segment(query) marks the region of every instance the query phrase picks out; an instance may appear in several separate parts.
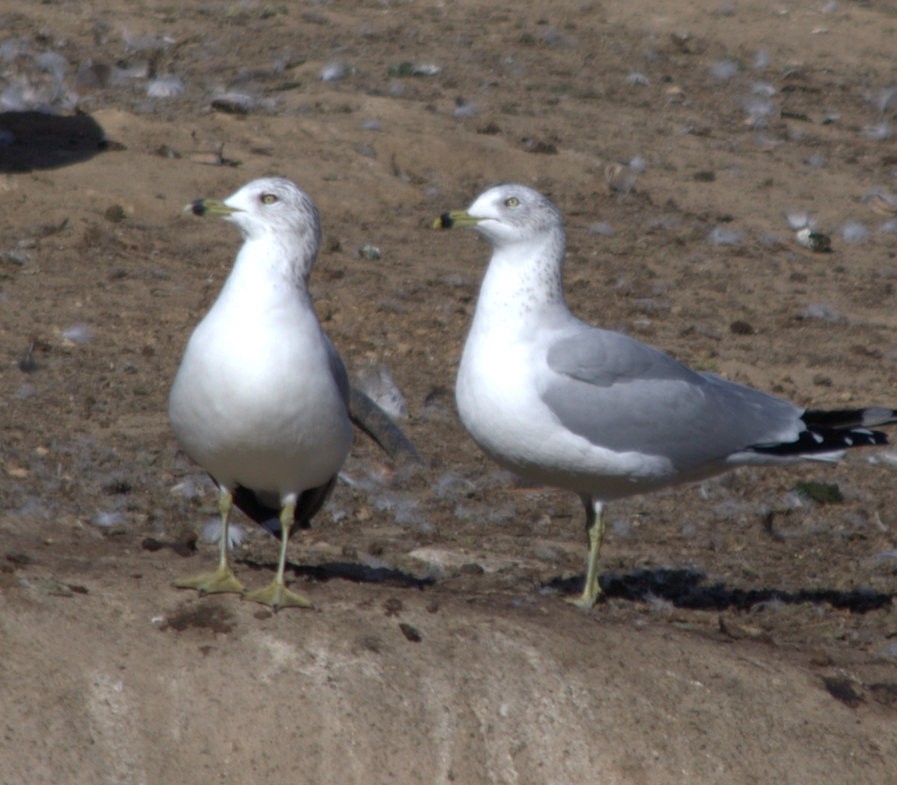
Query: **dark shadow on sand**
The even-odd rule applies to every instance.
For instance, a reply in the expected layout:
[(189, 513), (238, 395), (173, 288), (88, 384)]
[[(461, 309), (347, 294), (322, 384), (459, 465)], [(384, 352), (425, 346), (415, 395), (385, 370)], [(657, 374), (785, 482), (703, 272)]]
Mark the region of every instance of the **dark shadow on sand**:
[[(817, 604), (824, 603), (836, 608), (857, 613), (863, 613), (888, 607), (892, 604), (894, 593), (885, 594), (864, 589), (845, 591), (830, 589), (810, 589), (791, 591), (768, 588), (752, 589), (730, 588), (721, 583), (703, 585), (705, 575), (695, 570), (674, 569), (637, 570), (627, 574), (606, 574), (601, 576), (600, 583), (603, 593), (609, 598), (620, 598), (636, 602), (644, 602), (651, 598), (668, 601), (676, 607), (703, 610), (747, 610), (766, 603), (800, 604), (804, 603)], [(553, 579), (544, 586), (563, 594), (574, 595), (582, 590), (583, 576)]]
[(10, 111), (0, 113), (0, 173), (19, 173), (58, 168), (87, 160), (110, 148), (102, 129), (90, 115), (79, 113), (71, 115), (56, 115), (33, 111)]
[[(600, 583), (605, 597), (623, 599), (634, 602), (646, 602), (650, 599), (666, 601), (678, 608), (701, 610), (747, 610), (769, 603), (800, 604), (827, 604), (831, 607), (856, 613), (862, 613), (891, 607), (895, 594), (862, 589), (847, 591), (820, 589), (789, 591), (769, 588), (753, 589), (729, 588), (721, 583), (705, 585), (703, 572), (681, 569), (637, 570), (627, 574), (606, 574), (601, 576)], [(312, 566), (288, 562), (287, 567), (294, 575), (322, 582), (332, 579), (347, 580), (358, 583), (379, 584), (401, 588), (423, 589), (436, 583), (432, 577), (422, 578), (399, 570), (383, 567), (372, 567), (350, 562), (333, 562)], [(582, 591), (583, 576), (567, 578), (554, 578), (542, 587), (570, 597)], [(274, 571), (277, 564), (240, 558), (239, 562), (254, 570)]]
[[(361, 564), (346, 562), (331, 562), (313, 566), (293, 563), (288, 561), (285, 567), (295, 575), (324, 583), (331, 579), (347, 580), (358, 583), (380, 584), (402, 588), (411, 588), (422, 589), (435, 583), (433, 578), (421, 578), (399, 570), (383, 567), (371, 567)], [(276, 564), (259, 562), (248, 559), (240, 559), (239, 562), (254, 570), (276, 571)]]

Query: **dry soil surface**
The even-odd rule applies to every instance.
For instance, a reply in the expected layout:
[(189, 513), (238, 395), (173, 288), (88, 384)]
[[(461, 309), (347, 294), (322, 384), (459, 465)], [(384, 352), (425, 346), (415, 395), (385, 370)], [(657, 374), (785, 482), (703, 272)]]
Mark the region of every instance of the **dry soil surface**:
[[(522, 487), (482, 456), (456, 419), (452, 383), (489, 249), (471, 233), (430, 231), (433, 218), (502, 180), (524, 182), (548, 193), (565, 213), (569, 238), (566, 284), (570, 305), (585, 320), (628, 332), (694, 365), (820, 407), (897, 402), (896, 201), (897, 11), (892, 3), (785, 0), (576, 2), (80, 2), (0, 3), (0, 649), (0, 782), (29, 783), (881, 783), (897, 782), (897, 453), (884, 449), (854, 453), (839, 465), (739, 471), (718, 480), (614, 504), (601, 569), (607, 600), (585, 613), (563, 602), (581, 582), (585, 552), (580, 504), (572, 494)], [(211, 482), (179, 451), (167, 424), (166, 396), (189, 332), (218, 293), (240, 241), (233, 226), (180, 214), (182, 205), (201, 196), (226, 196), (248, 180), (271, 173), (295, 179), (319, 204), (326, 236), (312, 284), (320, 317), (360, 384), (390, 373), (408, 408), (401, 426), (423, 457), (420, 466), (392, 461), (361, 433), (336, 491), (312, 529), (290, 547), (290, 579), (315, 602), (315, 610), (272, 612), (232, 595), (201, 598), (171, 582), (214, 562), (215, 546), (196, 538), (217, 507)], [(235, 552), (237, 573), (252, 587), (270, 578), (277, 542), (242, 519), (247, 539)], [(795, 231), (808, 220), (832, 241), (829, 254), (799, 244)]]

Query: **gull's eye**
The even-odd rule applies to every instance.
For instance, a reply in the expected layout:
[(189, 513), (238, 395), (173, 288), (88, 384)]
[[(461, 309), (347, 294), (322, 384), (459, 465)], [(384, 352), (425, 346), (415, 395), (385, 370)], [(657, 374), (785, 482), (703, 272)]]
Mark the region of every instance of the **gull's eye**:
[(513, 196), (505, 199), (505, 205), (509, 207), (515, 207), (520, 204), (519, 199)]
[(275, 195), (270, 193), (266, 193), (261, 195), (260, 199), (263, 204), (268, 205), (278, 202), (278, 197)]

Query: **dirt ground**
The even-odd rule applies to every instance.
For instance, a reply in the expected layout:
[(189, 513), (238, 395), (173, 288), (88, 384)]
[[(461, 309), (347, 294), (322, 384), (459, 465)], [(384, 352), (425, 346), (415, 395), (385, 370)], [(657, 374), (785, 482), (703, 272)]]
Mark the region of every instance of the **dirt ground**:
[[(630, 0), (626, 2), (315, 2), (50, 2), (0, 4), (0, 721), (0, 783), (61, 783), (882, 783), (897, 782), (897, 450), (854, 453), (840, 464), (751, 471), (612, 505), (601, 569), (607, 600), (585, 613), (563, 601), (581, 582), (586, 552), (579, 501), (571, 494), (521, 487), (479, 453), (456, 418), (452, 384), (489, 249), (471, 233), (430, 231), (432, 219), (500, 181), (523, 181), (549, 194), (565, 214), (569, 241), (566, 284), (571, 309), (588, 321), (627, 332), (699, 367), (820, 407), (897, 403), (897, 71), (894, 62), (897, 10), (888, 2)], [(232, 595), (202, 598), (171, 583), (214, 562), (216, 546), (197, 538), (217, 509), (211, 483), (178, 449), (168, 425), (165, 400), (186, 339), (226, 277), (240, 240), (232, 226), (179, 213), (195, 197), (225, 197), (250, 179), (271, 173), (295, 179), (320, 206), (325, 240), (312, 285), (320, 318), (361, 385), (387, 371), (408, 407), (399, 423), (421, 453), (422, 465), (393, 462), (360, 432), (339, 484), (313, 528), (290, 546), (290, 575), (316, 609), (274, 613)], [(241, 518), (247, 539), (235, 552), (237, 573), (253, 588), (270, 578), (277, 542)], [(829, 254), (798, 243), (795, 231), (809, 221), (832, 240)]]

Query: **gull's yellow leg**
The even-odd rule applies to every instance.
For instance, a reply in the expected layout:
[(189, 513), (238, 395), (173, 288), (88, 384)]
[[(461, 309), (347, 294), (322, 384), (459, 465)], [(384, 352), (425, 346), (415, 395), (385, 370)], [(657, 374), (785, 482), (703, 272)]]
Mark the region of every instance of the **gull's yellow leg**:
[(601, 590), (598, 579), (598, 562), (605, 529), (605, 523), (602, 503), (583, 494), (582, 498), (586, 512), (586, 531), (589, 542), (589, 550), (584, 588), (581, 597), (567, 600), (573, 604), (586, 609), (593, 608), (601, 594)]
[(214, 572), (204, 573), (175, 581), (174, 586), (180, 588), (190, 588), (197, 589), (201, 594), (212, 593), (242, 593), (246, 590), (235, 576), (228, 564), (227, 554), (228, 542), (228, 531), (233, 502), (231, 493), (222, 487), (219, 494), (219, 510), (222, 524), (218, 567)]
[(280, 513), (281, 536), (281, 544), (277, 572), (273, 581), (267, 587), (245, 594), (246, 599), (270, 606), (275, 610), (285, 607), (301, 607), (308, 608), (312, 607), (311, 601), (299, 594), (291, 591), (286, 587), (284, 579), (287, 549), (290, 530), (293, 523), (295, 507), (295, 500), (291, 500), (284, 505)]

